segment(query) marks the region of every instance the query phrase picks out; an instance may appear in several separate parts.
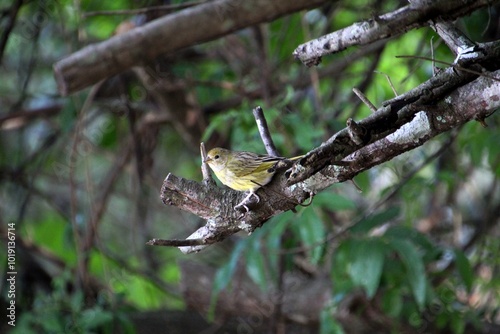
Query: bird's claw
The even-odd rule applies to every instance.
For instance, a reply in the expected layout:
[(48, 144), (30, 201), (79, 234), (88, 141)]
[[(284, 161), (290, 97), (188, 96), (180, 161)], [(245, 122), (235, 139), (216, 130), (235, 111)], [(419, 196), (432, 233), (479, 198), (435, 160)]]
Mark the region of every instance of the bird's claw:
[[(260, 197), (254, 193), (252, 192), (250, 192), (239, 204), (234, 207), (234, 210), (239, 211), (243, 211), (239, 209), (244, 207), (245, 211), (243, 215), (249, 212), (250, 210), (247, 204), (259, 203), (260, 201)], [(254, 196), (256, 198), (256, 202), (251, 201), (252, 196)]]
[(245, 213), (249, 212), (250, 210), (244, 203), (243, 205), (244, 201), (242, 201), (242, 202), (235, 206), (234, 209), (236, 211), (243, 211), (238, 208), (244, 207), (243, 208), (245, 209)]

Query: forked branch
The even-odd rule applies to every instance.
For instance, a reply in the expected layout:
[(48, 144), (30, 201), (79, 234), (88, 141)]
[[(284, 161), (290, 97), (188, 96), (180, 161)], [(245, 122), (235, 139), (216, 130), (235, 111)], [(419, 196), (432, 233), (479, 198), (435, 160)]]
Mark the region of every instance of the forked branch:
[[(356, 123), (366, 131), (360, 143), (355, 143), (349, 135), (347, 128), (333, 135), (326, 143), (311, 151), (303, 158), (297, 161), (291, 170), (277, 172), (273, 181), (267, 186), (259, 190), (260, 204), (244, 215), (232, 209), (244, 198), (244, 193), (178, 178), (170, 173), (165, 180), (161, 192), (163, 202), (193, 213), (207, 220), (206, 224), (191, 235), (185, 244), (153, 240), (149, 243), (155, 245), (184, 246), (179, 248), (185, 253), (196, 252), (242, 230), (250, 233), (263, 224), (270, 218), (278, 214), (296, 208), (294, 203), (273, 194), (279, 192), (299, 203), (333, 184), (351, 179), (361, 172), (421, 145), (441, 133), (446, 132), (472, 120), (483, 120), (500, 107), (500, 82), (483, 76), (479, 77), (449, 68), (411, 91), (385, 103), (372, 115)], [(500, 69), (489, 75), (500, 77)], [(454, 83), (447, 86), (444, 82)]]

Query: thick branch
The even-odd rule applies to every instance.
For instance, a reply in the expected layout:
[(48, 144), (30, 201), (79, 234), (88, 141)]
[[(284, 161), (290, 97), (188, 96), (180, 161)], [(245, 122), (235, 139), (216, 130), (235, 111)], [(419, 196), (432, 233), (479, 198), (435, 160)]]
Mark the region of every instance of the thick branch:
[(154, 59), (159, 55), (211, 40), (249, 26), (270, 21), (282, 16), (305, 9), (319, 6), (326, 0), (301, 0), (293, 1), (281, 0), (277, 1), (257, 0), (250, 2), (239, 0), (216, 0), (162, 17), (145, 25), (113, 37), (106, 41), (87, 46), (55, 64), (54, 71), (59, 90), (62, 95), (68, 95), (98, 82), (103, 79), (119, 73), (131, 67)]
[[(290, 187), (285, 186), (286, 180), (284, 173), (285, 169), (290, 166), (285, 164), (275, 175), (272, 182), (263, 189), (259, 190), (260, 203), (259, 210), (252, 210), (244, 215), (240, 212), (233, 209), (245, 197), (245, 193), (229, 189), (223, 189), (218, 187), (184, 179), (169, 174), (164, 181), (161, 192), (161, 199), (166, 204), (173, 205), (183, 210), (188, 211), (202, 218), (207, 220), (207, 224), (192, 234), (188, 239), (203, 239), (207, 242), (193, 241), (194, 245), (186, 244), (186, 247), (179, 247), (183, 252), (188, 253), (200, 251), (208, 245), (223, 240), (233, 234), (243, 230), (250, 233), (261, 225), (272, 216), (291, 209), (308, 198), (309, 194), (294, 186)], [(150, 245), (164, 245), (178, 241), (164, 241), (156, 242), (150, 241)]]
[[(404, 125), (396, 132), (374, 143), (364, 147), (345, 158), (344, 161), (353, 161), (349, 167), (340, 169), (335, 166), (328, 167), (320, 173), (335, 178), (337, 183), (351, 179), (358, 174), (410, 150), (422, 145), (432, 138), (442, 133), (447, 132), (468, 122), (474, 120), (482, 121), (500, 107), (500, 82), (486, 77), (481, 77), (458, 89), (434, 106), (423, 107), (415, 116), (411, 122)], [(500, 77), (500, 70), (493, 73), (496, 77)]]
[[(319, 147), (310, 152), (295, 165), (295, 169), (290, 178), (289, 184), (293, 184), (307, 179), (325, 167), (341, 160), (362, 147), (381, 139), (392, 133), (413, 119), (415, 114), (421, 110), (425, 110), (427, 106), (432, 105), (448, 96), (451, 92), (475, 79), (477, 75), (463, 71), (458, 71), (454, 68), (450, 67), (422, 84), (406, 93), (384, 103), (378, 111), (358, 123), (366, 132), (363, 143), (357, 144), (353, 142), (347, 129), (340, 131)], [(488, 43), (480, 46), (486, 55), (480, 63), (492, 71), (499, 69), (498, 60), (500, 56), (500, 48), (498, 43)], [(471, 66), (470, 69), (475, 69), (478, 73), (482, 71), (480, 66), (475, 67)], [(468, 59), (472, 64), (478, 60)]]
[(374, 18), (366, 21), (356, 23), (350, 26), (313, 40), (298, 46), (293, 53), (294, 56), (307, 66), (310, 66), (319, 64), (322, 56), (339, 52), (353, 45), (366, 45), (382, 39), (396, 37), (412, 29), (428, 25), (430, 20), (443, 19), (451, 20), (467, 14), (477, 9), (499, 2), (499, 0), (466, 0), (462, 1), (450, 0), (417, 1), (413, 0), (411, 4), (389, 13)]

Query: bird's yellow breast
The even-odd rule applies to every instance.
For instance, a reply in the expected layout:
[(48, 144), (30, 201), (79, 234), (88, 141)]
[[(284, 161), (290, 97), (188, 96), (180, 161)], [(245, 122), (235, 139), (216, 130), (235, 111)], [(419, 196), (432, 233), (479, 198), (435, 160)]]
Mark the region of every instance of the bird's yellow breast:
[(240, 191), (255, 191), (262, 186), (268, 184), (271, 180), (275, 172), (273, 168), (272, 170), (267, 169), (260, 171), (255, 171), (249, 174), (237, 176), (228, 169), (226, 168), (219, 170), (213, 170), (219, 180), (225, 185), (235, 190)]

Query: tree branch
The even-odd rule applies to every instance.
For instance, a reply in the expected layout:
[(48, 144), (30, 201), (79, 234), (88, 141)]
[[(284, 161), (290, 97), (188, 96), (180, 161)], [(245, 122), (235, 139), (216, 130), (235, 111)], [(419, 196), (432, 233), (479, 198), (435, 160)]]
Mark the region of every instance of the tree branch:
[[(362, 147), (384, 138), (412, 120), (417, 113), (422, 110), (427, 110), (438, 101), (447, 97), (451, 92), (475, 79), (478, 75), (450, 67), (408, 92), (384, 103), (379, 110), (357, 124), (366, 130), (366, 134), (362, 144), (354, 144), (347, 129), (341, 130), (322, 145), (308, 153), (305, 157), (299, 160), (295, 165), (288, 184), (294, 184), (305, 180), (324, 168), (341, 160)], [(475, 59), (468, 59), (469, 64), (477, 64), (467, 67), (480, 74), (482, 65), (492, 71), (499, 69), (498, 60), (500, 53), (499, 42), (480, 44), (485, 56)], [(469, 101), (460, 101), (461, 105)], [(342, 173), (347, 172), (342, 169)], [(468, 66), (464, 63), (463, 67)]]
[[(327, 0), (268, 1), (264, 0), (254, 0), (249, 6), (246, 1), (238, 0), (215, 0), (165, 16), (100, 43), (90, 45), (78, 51), (54, 64), (54, 72), (60, 94), (65, 96), (96, 83), (103, 79), (119, 73), (131, 67), (154, 59), (160, 55), (211, 40), (249, 26), (273, 20), (277, 18), (291, 13), (319, 6)], [(192, 25), (196, 25), (197, 29), (192, 29)]]
[(273, 156), (280, 156), (280, 155), (274, 143), (269, 130), (266, 119), (264, 115), (263, 110), (260, 106), (253, 109), (253, 114), (256, 121), (261, 138), (265, 146), (267, 154)]
[[(293, 163), (289, 161), (280, 165), (271, 183), (259, 190), (260, 202), (251, 210), (243, 215), (233, 209), (242, 199), (245, 193), (187, 180), (169, 174), (165, 180), (161, 192), (163, 202), (193, 213), (206, 220), (206, 224), (188, 237), (186, 244), (182, 244), (177, 239), (158, 242), (171, 245), (187, 245), (179, 248), (185, 253), (196, 252), (239, 231), (252, 232), (273, 216), (289, 210), (294, 210), (295, 206), (335, 183), (351, 179), (361, 172), (421, 145), (441, 133), (448, 131), (472, 120), (482, 121), (500, 107), (500, 41), (477, 45), (481, 52), (476, 52), (473, 57), (466, 57), (460, 60), (460, 66), (449, 67), (412, 90), (386, 102), (370, 116), (360, 121), (348, 120), (348, 127), (338, 132), (324, 143)], [(439, 1), (441, 11), (446, 1)], [(275, 196), (276, 192), (284, 196)]]
[(351, 46), (369, 44), (379, 40), (398, 36), (412, 29), (428, 25), (430, 20), (442, 19), (449, 20), (457, 18), (480, 8), (499, 2), (499, 0), (466, 0), (462, 1), (450, 0), (417, 1), (413, 0), (409, 5), (388, 13), (366, 21), (356, 23), (350, 26), (300, 45), (296, 49), (293, 53), (294, 56), (307, 66), (318, 65), (321, 61), (322, 56), (339, 52)]
[(439, 21), (430, 25), (443, 40), (448, 47), (454, 54), (458, 55), (460, 49), (467, 49), (472, 48), (477, 45), (466, 36), (457, 28), (453, 22), (447, 21)]
[[(359, 123), (367, 129), (374, 129), (384, 121), (390, 124), (384, 137), (365, 146), (356, 148), (346, 135), (346, 128), (334, 135), (328, 143), (312, 151), (305, 157), (296, 163), (290, 176), (289, 183), (296, 183), (305, 175), (303, 182), (287, 187), (287, 178), (283, 170), (279, 171), (271, 183), (259, 191), (261, 201), (258, 207), (242, 216), (232, 209), (245, 194), (229, 189), (223, 189), (179, 178), (169, 174), (164, 182), (161, 193), (162, 200), (167, 204), (174, 205), (184, 210), (189, 211), (207, 220), (207, 224), (191, 235), (188, 239), (205, 239), (207, 242), (193, 241), (197, 246), (180, 247), (186, 253), (199, 251), (208, 245), (223, 240), (227, 237), (241, 230), (251, 232), (262, 225), (271, 217), (296, 207), (292, 201), (284, 201), (281, 196), (274, 196), (273, 192), (281, 192), (292, 200), (301, 203), (313, 193), (317, 193), (334, 183), (351, 179), (361, 172), (389, 160), (398, 155), (421, 145), (439, 134), (450, 130), (472, 120), (486, 118), (500, 107), (500, 82), (486, 77), (480, 77), (448, 94), (443, 94), (436, 105), (426, 105), (414, 97), (415, 92), (426, 88), (436, 92), (443, 81), (433, 78), (413, 90), (385, 104), (390, 107), (395, 105), (396, 101), (411, 101), (397, 112), (395, 117), (388, 117), (386, 110), (380, 110)], [(331, 155), (333, 143), (342, 139), (341, 145), (353, 146), (352, 152), (346, 154), (343, 167), (329, 164), (337, 155), (343, 158), (343, 154)], [(324, 168), (318, 169), (315, 161), (311, 157), (317, 158), (322, 156)], [(399, 124), (398, 114), (403, 115), (407, 123)], [(455, 72), (451, 69), (444, 72), (447, 76)], [(499, 69), (493, 75), (500, 76)]]

